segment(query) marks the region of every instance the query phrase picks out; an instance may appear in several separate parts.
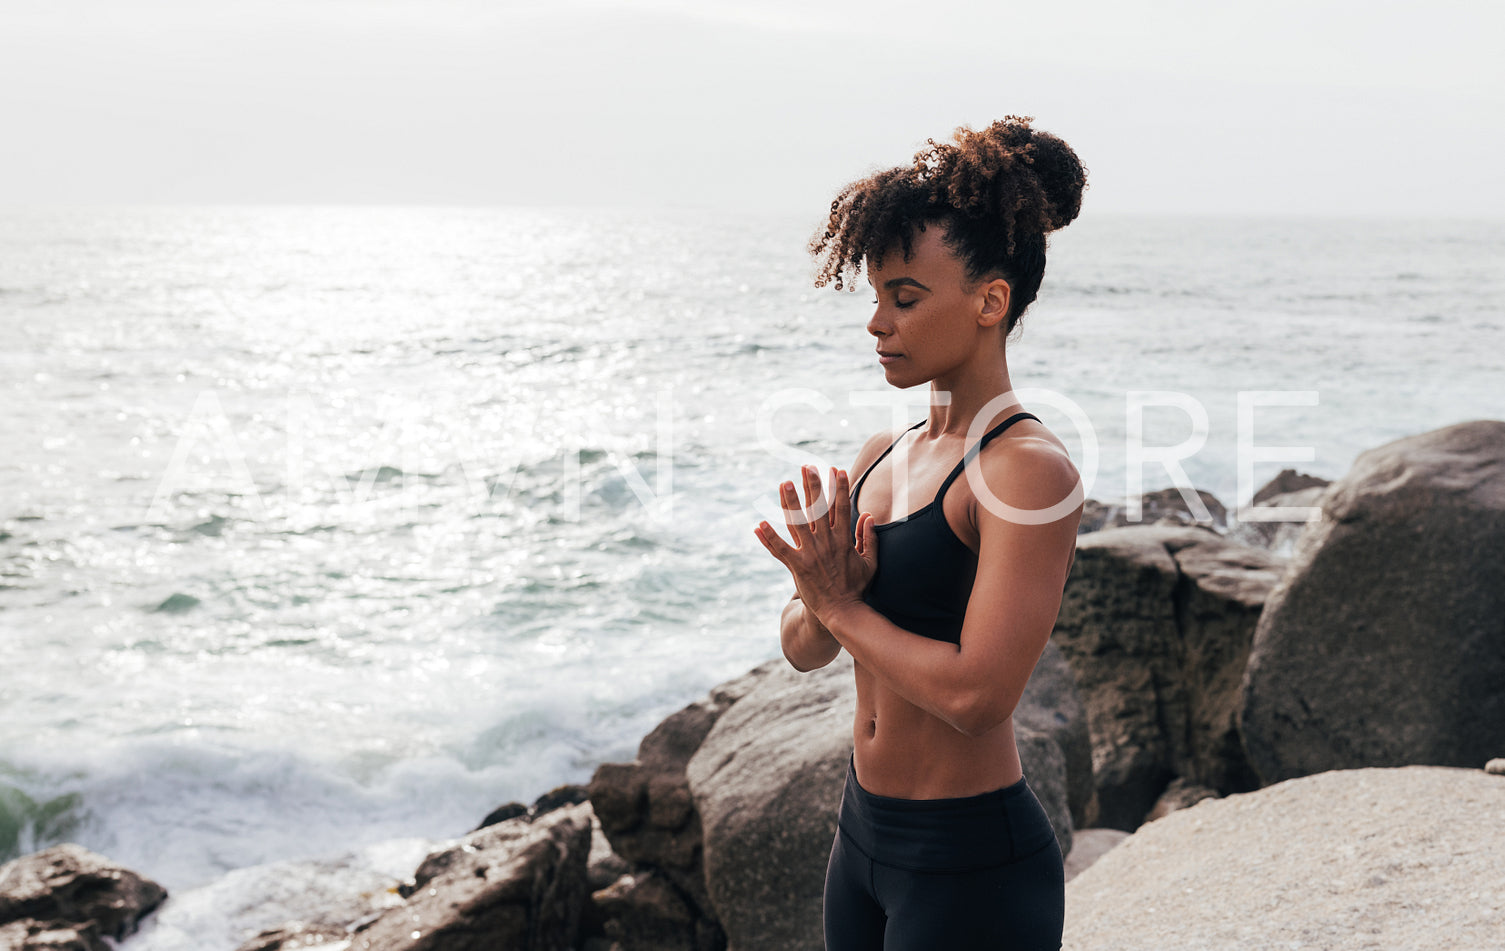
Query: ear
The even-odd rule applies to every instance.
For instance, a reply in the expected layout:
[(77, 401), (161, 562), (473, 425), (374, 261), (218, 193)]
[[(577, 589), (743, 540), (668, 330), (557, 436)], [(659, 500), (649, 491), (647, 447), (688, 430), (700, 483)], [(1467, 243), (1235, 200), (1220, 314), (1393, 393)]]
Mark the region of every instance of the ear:
[(1011, 288), (1007, 281), (1001, 278), (996, 278), (982, 283), (977, 292), (982, 295), (982, 309), (979, 314), (978, 322), (980, 326), (990, 327), (1004, 322), (1008, 314), (1011, 298)]

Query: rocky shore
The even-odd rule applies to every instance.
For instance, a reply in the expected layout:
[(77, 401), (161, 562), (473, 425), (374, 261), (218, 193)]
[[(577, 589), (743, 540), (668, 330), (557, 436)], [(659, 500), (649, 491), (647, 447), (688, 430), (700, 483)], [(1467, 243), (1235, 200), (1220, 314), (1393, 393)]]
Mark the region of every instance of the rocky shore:
[[(1321, 517), (1303, 525), (1233, 521), (1207, 493), (1193, 512), (1173, 491), (1147, 495), (1141, 525), (1116, 506), (1089, 504), (1057, 626), (1014, 719), (1027, 778), (1049, 813), (1068, 862), (1066, 949), (1444, 948), (1505, 946), (1505, 776), (1505, 703), (1505, 422), (1475, 420), (1372, 448), (1335, 484), (1287, 471), (1256, 495), (1256, 505), (1320, 507)], [(531, 804), (507, 803), (454, 841), (408, 843), (413, 859), (358, 857), (300, 869), (306, 888), (295, 920), (266, 921), (254, 902), (197, 944), (151, 946), (244, 951), (464, 951), (501, 948), (547, 951), (740, 951), (820, 949), (820, 888), (851, 743), (852, 675), (846, 655), (825, 669), (799, 675), (780, 659), (760, 666), (668, 717), (643, 740), (633, 762), (600, 765), (588, 786), (560, 787)], [(194, 903), (75, 845), (60, 845), (0, 866), (0, 951), (99, 951), (136, 933), (192, 927)], [(289, 869), (244, 870), (243, 894), (265, 894), (293, 878)]]

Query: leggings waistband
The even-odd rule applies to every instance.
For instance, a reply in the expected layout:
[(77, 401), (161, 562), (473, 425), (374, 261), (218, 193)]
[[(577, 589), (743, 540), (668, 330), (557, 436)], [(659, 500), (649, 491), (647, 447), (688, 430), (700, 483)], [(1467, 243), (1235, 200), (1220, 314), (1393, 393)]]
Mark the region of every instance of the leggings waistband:
[(914, 800), (880, 796), (865, 790), (856, 780), (854, 758), (850, 760), (837, 823), (853, 845), (879, 863), (912, 870), (955, 871), (992, 867), (1026, 858), (1056, 840), (1048, 817), (1024, 777), (1007, 787), (968, 797)]

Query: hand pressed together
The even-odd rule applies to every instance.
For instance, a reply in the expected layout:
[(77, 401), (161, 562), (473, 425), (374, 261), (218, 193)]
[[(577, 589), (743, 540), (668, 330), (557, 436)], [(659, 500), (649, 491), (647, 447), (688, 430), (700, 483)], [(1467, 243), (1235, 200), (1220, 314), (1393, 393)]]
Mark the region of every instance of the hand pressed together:
[(849, 478), (845, 470), (831, 468), (831, 499), (828, 506), (823, 496), (821, 482), (813, 466), (803, 466), (802, 471), (806, 501), (803, 507), (792, 481), (780, 484), (780, 497), (793, 545), (788, 544), (765, 520), (755, 528), (755, 534), (767, 550), (791, 571), (800, 600), (824, 625), (833, 612), (860, 600), (877, 567), (876, 533), (872, 514), (863, 512), (859, 517), (855, 545), (853, 541)]

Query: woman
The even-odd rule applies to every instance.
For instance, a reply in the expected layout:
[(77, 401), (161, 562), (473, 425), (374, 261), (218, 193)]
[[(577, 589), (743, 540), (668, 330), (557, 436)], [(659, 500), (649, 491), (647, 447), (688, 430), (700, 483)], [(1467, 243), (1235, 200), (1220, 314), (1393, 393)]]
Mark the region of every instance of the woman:
[(1064, 881), (1061, 854), (1047, 817), (1023, 776), (1011, 716), (1053, 627), (1073, 555), (1083, 496), (1078, 475), (1060, 441), (1013, 397), (1004, 343), (1038, 290), (1045, 266), (1046, 235), (1077, 217), (1086, 172), (1066, 142), (1030, 127), (1031, 118), (1010, 116), (978, 132), (962, 127), (948, 144), (930, 140), (911, 166), (891, 169), (851, 184), (833, 202), (827, 226), (810, 243), (820, 265), (817, 287), (865, 269), (878, 305), (868, 323), (888, 383), (901, 388), (930, 383), (929, 416), (904, 432), (876, 434), (858, 451), (852, 470), (863, 473), (853, 486), (844, 470), (831, 469), (829, 505), (814, 467), (802, 471), (804, 505), (791, 481), (779, 487), (793, 546), (763, 521), (755, 531), (762, 545), (790, 570), (797, 588), (780, 621), (784, 655), (801, 672), (827, 665), (844, 647), (854, 660), (857, 699), (854, 746), (826, 876), (823, 923), (828, 951), (935, 949), (1057, 949), (1061, 941)]

